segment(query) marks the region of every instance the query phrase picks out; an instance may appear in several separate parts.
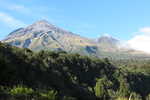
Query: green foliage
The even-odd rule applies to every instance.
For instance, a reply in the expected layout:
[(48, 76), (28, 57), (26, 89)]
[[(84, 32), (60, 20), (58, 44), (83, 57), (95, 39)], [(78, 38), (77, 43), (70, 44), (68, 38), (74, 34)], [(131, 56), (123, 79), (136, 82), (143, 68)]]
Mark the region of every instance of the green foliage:
[(112, 87), (112, 82), (110, 81), (105, 77), (98, 79), (97, 80), (96, 84), (94, 88), (95, 92), (95, 95), (100, 98), (105, 98), (109, 96), (109, 93), (108, 92), (110, 87)]
[[(28, 49), (22, 49), (10, 46), (9, 45), (0, 43), (0, 93), (2, 93), (2, 98), (0, 94), (0, 100), (5, 100), (3, 93), (8, 94), (14, 99), (7, 99), (10, 100), (17, 100), (15, 97), (19, 95), (25, 95), (19, 100), (25, 100), (23, 99), (30, 100), (33, 98), (36, 100), (97, 100), (101, 99), (110, 100), (108, 99), (117, 100), (115, 99), (121, 100), (125, 100), (129, 99), (129, 98), (132, 93), (132, 99), (134, 100), (136, 99), (141, 100), (141, 95), (143, 100), (144, 97), (148, 100), (150, 92), (150, 84), (149, 86), (150, 80), (150, 67), (145, 67), (150, 65), (148, 62), (143, 65), (145, 69), (139, 67), (135, 68), (138, 66), (138, 62), (134, 69), (131, 64), (129, 64), (127, 60), (123, 65), (119, 64), (120, 67), (116, 67), (110, 63), (110, 61), (106, 58), (102, 60), (97, 58), (82, 56), (78, 54), (69, 54), (65, 52), (53, 52), (47, 51), (33, 52)], [(142, 69), (142, 73), (138, 72)]]
[(97, 83), (96, 84), (95, 89), (94, 87), (95, 91), (95, 94), (96, 96), (101, 98), (105, 96), (106, 92), (105, 87), (104, 89), (103, 79), (99, 79)]
[(132, 100), (142, 100), (142, 98), (139, 94), (135, 93), (131, 93), (129, 99)]
[(124, 80), (121, 79), (120, 81), (120, 85), (118, 93), (119, 97), (129, 97), (130, 93), (130, 91), (128, 83)]
[(63, 100), (78, 100), (76, 98), (72, 97), (65, 96), (64, 95)]
[(3, 86), (0, 86), (0, 93), (3, 93), (5, 90)]
[(8, 94), (9, 89), (3, 86), (0, 86), (0, 95)]
[(150, 95), (149, 93), (146, 97), (146, 100), (150, 100)]
[(57, 91), (51, 90), (48, 91), (44, 93), (40, 93), (40, 96), (43, 98), (45, 98), (49, 100), (57, 100)]
[(122, 97), (117, 97), (117, 99), (115, 100), (130, 100), (128, 98)]
[(29, 95), (33, 94), (34, 90), (32, 88), (28, 88), (24, 86), (19, 86), (21, 85), (17, 86), (16, 86), (10, 90), (10, 94), (13, 95)]

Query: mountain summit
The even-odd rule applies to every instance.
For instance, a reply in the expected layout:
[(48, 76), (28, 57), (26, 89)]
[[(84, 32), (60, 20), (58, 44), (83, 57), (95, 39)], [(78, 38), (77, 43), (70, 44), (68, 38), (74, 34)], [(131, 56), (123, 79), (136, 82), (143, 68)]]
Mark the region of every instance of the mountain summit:
[(41, 21), (38, 21), (31, 25), (27, 27), (28, 30), (35, 31), (47, 32), (48, 31), (57, 29), (56, 28), (56, 27), (48, 22), (49, 21), (43, 20), (39, 20)]
[(69, 32), (68, 32), (55, 26), (55, 25), (50, 24), (48, 21), (44, 20), (39, 20), (41, 21), (38, 21), (34, 23), (33, 24), (28, 26), (29, 27), (24, 28), (20, 28), (10, 33), (9, 36), (16, 35), (16, 34), (19, 35), (30, 34), (30, 33), (34, 34), (39, 33), (45, 33), (50, 31), (54, 32), (65, 33), (71, 33)]

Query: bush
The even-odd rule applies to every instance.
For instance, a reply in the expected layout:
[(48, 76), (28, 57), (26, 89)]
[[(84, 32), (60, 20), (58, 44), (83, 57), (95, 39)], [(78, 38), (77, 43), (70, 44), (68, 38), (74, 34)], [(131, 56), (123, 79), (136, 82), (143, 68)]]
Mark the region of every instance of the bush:
[(22, 86), (18, 85), (20, 86), (17, 86), (11, 89), (10, 92), (11, 95), (29, 95), (33, 94), (34, 90), (33, 92), (33, 89)]
[(3, 86), (0, 86), (0, 93), (4, 93), (5, 90)]
[(118, 94), (119, 97), (128, 98), (130, 94), (130, 90), (129, 85), (126, 81), (127, 80), (123, 80), (123, 77), (120, 81), (120, 85), (119, 89)]
[(148, 97), (147, 95), (146, 100), (150, 100), (150, 94), (148, 94)]
[(64, 95), (63, 100), (78, 100), (76, 98), (72, 97), (65, 96)]
[(117, 100), (130, 100), (128, 98), (122, 97), (118, 97)]
[(135, 93), (131, 93), (129, 99), (130, 100), (142, 100), (142, 98), (139, 94)]
[(50, 90), (45, 93), (40, 93), (40, 96), (43, 98), (50, 100), (57, 100), (57, 91), (51, 90)]
[(105, 97), (107, 93), (105, 92), (107, 92), (105, 88), (105, 84), (106, 80), (105, 78), (101, 78), (103, 79), (98, 79), (96, 83), (96, 86), (94, 87), (95, 93), (96, 96), (100, 98), (105, 98)]

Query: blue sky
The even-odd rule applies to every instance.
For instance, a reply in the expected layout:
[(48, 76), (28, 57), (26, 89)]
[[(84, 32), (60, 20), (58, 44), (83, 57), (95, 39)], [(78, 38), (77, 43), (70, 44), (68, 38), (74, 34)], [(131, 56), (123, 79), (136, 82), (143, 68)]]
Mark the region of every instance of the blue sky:
[(149, 28), (150, 24), (150, 0), (0, 0), (0, 39), (2, 39), (8, 34), (15, 29), (22, 27), (24, 27), (38, 20), (45, 19), (49, 21), (49, 22), (65, 29), (89, 38), (95, 38), (101, 35), (105, 34), (109, 34), (114, 37), (118, 38), (122, 40), (129, 40), (138, 34), (142, 34), (139, 31), (146, 27)]

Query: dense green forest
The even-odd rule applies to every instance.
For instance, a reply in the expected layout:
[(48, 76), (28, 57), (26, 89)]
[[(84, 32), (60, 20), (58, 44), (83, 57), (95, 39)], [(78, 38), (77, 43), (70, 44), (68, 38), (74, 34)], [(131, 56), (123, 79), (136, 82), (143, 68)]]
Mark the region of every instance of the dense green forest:
[(133, 61), (118, 61), (114, 62), (110, 61), (106, 58), (104, 59), (100, 59), (92, 57), (82, 56), (78, 54), (69, 54), (65, 52), (54, 52), (46, 51), (34, 52), (28, 49), (24, 49), (10, 46), (6, 44), (0, 43), (0, 100), (150, 100), (150, 61), (141, 61), (139, 65), (138, 61), (131, 62)]

